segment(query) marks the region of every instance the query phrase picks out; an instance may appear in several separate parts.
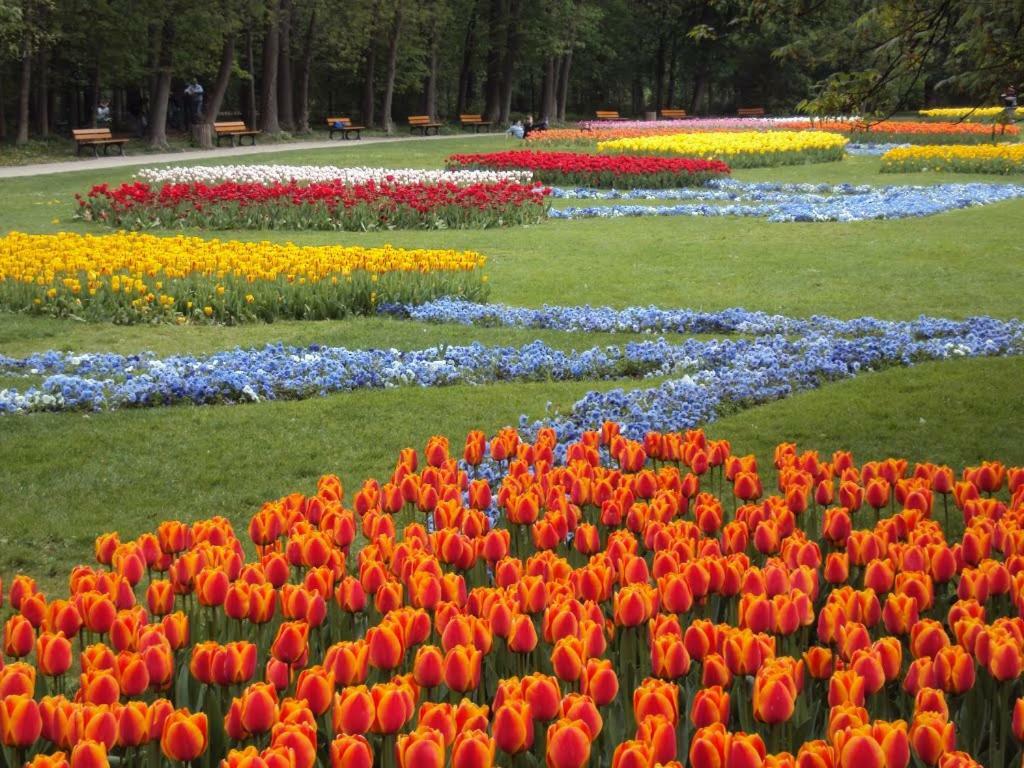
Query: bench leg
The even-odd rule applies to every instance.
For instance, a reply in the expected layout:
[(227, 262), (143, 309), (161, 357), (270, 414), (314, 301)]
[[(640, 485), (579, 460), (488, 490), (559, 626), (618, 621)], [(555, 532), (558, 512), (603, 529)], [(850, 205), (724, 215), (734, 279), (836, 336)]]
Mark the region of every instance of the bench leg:
[(92, 147), (94, 158), (98, 158), (99, 157), (97, 145), (93, 144)]

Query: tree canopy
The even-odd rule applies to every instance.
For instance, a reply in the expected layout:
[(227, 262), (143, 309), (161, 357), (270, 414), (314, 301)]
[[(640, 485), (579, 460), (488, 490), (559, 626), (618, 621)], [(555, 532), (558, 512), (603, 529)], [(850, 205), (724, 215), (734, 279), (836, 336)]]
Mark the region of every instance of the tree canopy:
[[(752, 105), (786, 113), (879, 115), (938, 104), (991, 104), (1006, 85), (1024, 80), (1024, 0), (455, 0), (165, 0), (0, 0), (0, 133), (18, 141), (96, 124), (98, 104), (110, 99), (113, 129), (147, 136), (155, 146), (165, 144), (168, 127), (185, 130), (189, 122), (209, 124), (224, 114), (271, 132), (303, 132), (330, 115), (345, 115), (360, 123), (392, 130), (396, 120), (415, 113), (448, 120), (472, 111), (500, 124), (526, 112), (555, 122), (609, 108), (630, 116), (672, 107), (695, 113), (724, 113)], [(201, 110), (183, 91), (193, 77), (205, 89)]]

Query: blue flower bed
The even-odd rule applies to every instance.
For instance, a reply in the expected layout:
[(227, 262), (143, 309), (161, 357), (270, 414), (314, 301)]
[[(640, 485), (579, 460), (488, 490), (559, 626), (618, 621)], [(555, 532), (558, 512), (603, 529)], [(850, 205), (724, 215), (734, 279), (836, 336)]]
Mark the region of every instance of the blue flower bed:
[(0, 413), (82, 409), (93, 410), (189, 403), (234, 403), (267, 399), (314, 397), (354, 389), (523, 381), (669, 377), (656, 387), (588, 393), (566, 414), (524, 426), (532, 429), (551, 424), (568, 440), (610, 418), (622, 422), (628, 435), (638, 438), (651, 429), (685, 429), (714, 419), (725, 404), (737, 407), (768, 401), (868, 370), (946, 358), (1020, 354), (1024, 349), (1024, 323), (983, 317), (957, 321), (923, 317), (910, 322), (820, 317), (798, 319), (736, 309), (713, 313), (641, 308), (547, 307), (532, 309), (449, 301), (390, 311), (441, 322), (549, 328), (566, 331), (743, 332), (755, 338), (638, 342), (568, 353), (538, 342), (519, 347), (489, 347), (479, 344), (405, 351), (271, 345), (260, 349), (237, 349), (201, 357), (175, 356), (46, 353), (19, 359), (0, 356), (0, 374), (47, 376), (40, 387), (0, 390)]
[(912, 145), (901, 143), (890, 143), (868, 144), (850, 142), (845, 147), (846, 153), (852, 156), (862, 156), (879, 157), (889, 150), (900, 148), (905, 148)]
[(706, 186), (689, 189), (659, 189), (605, 190), (582, 188), (553, 190), (552, 196), (557, 199), (644, 200), (686, 200), (695, 202), (672, 205), (616, 205), (581, 207), (551, 208), (548, 213), (550, 218), (567, 220), (632, 216), (697, 216), (702, 217), (735, 216), (767, 219), (771, 222), (844, 222), (929, 216), (952, 210), (989, 204), (1024, 197), (1024, 185), (981, 183), (955, 183), (918, 186), (898, 185), (880, 187), (853, 185), (755, 183), (725, 179), (711, 181)]

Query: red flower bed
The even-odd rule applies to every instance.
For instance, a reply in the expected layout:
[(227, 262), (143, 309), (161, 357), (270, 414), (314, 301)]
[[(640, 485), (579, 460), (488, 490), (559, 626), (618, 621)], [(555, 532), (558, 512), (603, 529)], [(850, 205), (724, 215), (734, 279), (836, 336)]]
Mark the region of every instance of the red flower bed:
[(730, 167), (722, 161), (693, 158), (673, 158), (621, 155), (605, 155), (564, 152), (550, 152), (525, 150), (477, 154), (459, 154), (450, 156), (447, 161), (449, 168), (495, 169), (508, 170), (515, 169), (530, 170), (538, 181), (551, 184), (565, 184), (604, 187), (672, 187), (698, 185), (712, 178), (730, 173)]
[(125, 228), (181, 226), (211, 228), (305, 229), (445, 228), (480, 227), (535, 222), (543, 218), (548, 190), (538, 184), (502, 182), (461, 186), (453, 183), (413, 184), (370, 183), (350, 185), (338, 181), (302, 184), (293, 182), (267, 184), (226, 182), (210, 185), (199, 183), (173, 183), (155, 187), (141, 181), (112, 187), (106, 184), (94, 186), (85, 198), (79, 197), (79, 217)]

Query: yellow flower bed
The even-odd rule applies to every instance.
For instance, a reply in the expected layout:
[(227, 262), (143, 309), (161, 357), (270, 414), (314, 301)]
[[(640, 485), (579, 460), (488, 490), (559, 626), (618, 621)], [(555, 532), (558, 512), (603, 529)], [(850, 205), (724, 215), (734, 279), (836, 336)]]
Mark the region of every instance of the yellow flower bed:
[(949, 119), (984, 119), (997, 117), (1004, 112), (1004, 107), (997, 106), (995, 107), (982, 107), (976, 108), (966, 107), (940, 108), (919, 110), (918, 114), (922, 116)]
[(318, 319), (372, 313), (380, 302), (415, 303), (446, 295), (479, 296), (486, 293), (485, 256), (471, 251), (325, 246), (300, 246), (289, 243), (226, 241), (181, 236), (165, 237), (123, 232), (101, 236), (73, 234), (31, 235), (14, 232), (0, 239), (0, 307), (123, 322), (169, 319), (179, 321), (209, 319), (226, 322), (287, 317)]
[(627, 137), (597, 143), (598, 151), (690, 156), (721, 159), (733, 167), (750, 167), (832, 161), (842, 159), (848, 139), (838, 134), (819, 131), (722, 131), (713, 132)]
[(1024, 172), (1024, 144), (1003, 144), (999, 145), (923, 145), (893, 149), (885, 153), (882, 158), (881, 172), (944, 171), (948, 172), (1008, 174)]

